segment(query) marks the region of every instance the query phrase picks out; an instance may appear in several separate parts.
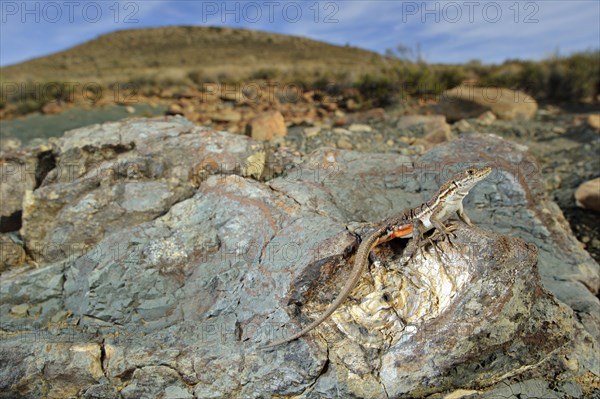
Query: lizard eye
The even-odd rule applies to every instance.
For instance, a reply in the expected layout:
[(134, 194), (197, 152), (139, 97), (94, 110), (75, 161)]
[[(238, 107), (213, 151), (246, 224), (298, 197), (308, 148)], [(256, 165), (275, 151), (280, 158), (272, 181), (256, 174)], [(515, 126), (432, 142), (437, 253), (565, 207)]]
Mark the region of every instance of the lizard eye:
[(467, 174), (472, 175), (474, 172), (474, 170), (472, 169), (468, 169), (467, 172)]

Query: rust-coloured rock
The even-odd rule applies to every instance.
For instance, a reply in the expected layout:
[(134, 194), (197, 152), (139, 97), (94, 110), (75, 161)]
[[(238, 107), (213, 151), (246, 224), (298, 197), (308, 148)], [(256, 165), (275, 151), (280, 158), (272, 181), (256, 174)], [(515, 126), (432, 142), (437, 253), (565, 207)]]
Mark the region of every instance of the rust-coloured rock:
[(44, 104), (41, 110), (44, 114), (50, 115), (59, 113), (63, 111), (62, 107), (55, 101), (54, 101)]
[(577, 189), (575, 193), (576, 204), (584, 208), (600, 212), (600, 178), (596, 178), (588, 181), (580, 185)]
[(594, 129), (599, 132), (600, 132), (600, 114), (592, 114), (587, 117), (587, 124)]
[(284, 137), (287, 133), (287, 128), (282, 114), (278, 111), (270, 111), (257, 116), (248, 122), (246, 129), (246, 134), (257, 140), (261, 140), (265, 141), (270, 140), (275, 137)]

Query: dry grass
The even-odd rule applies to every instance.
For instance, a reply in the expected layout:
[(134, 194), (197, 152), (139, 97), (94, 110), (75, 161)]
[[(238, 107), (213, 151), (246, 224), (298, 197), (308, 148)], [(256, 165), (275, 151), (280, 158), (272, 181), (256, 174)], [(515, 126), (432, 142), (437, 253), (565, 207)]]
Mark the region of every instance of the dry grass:
[(200, 27), (168, 27), (117, 31), (65, 51), (12, 66), (2, 68), (2, 80), (15, 82), (38, 81), (65, 81), (82, 80), (98, 82), (106, 85), (114, 82), (140, 78), (156, 80), (186, 81), (190, 74), (202, 75), (207, 79), (217, 78), (221, 75), (229, 79), (240, 79), (261, 71), (277, 71), (302, 75), (318, 75), (322, 71), (341, 69), (346, 70), (375, 70), (385, 59), (376, 53), (352, 47), (341, 47), (303, 38), (241, 29)]
[(500, 65), (482, 65), (476, 62), (463, 65), (434, 65), (418, 64), (384, 56), (365, 50), (347, 46), (338, 46), (303, 38), (241, 29), (200, 27), (170, 27), (119, 31), (101, 36), (96, 39), (62, 52), (0, 69), (0, 115), (12, 116), (40, 110), (44, 104), (55, 100), (70, 101), (50, 92), (35, 93), (31, 91), (7, 93), (7, 84), (42, 85), (54, 82), (70, 85), (74, 83), (99, 85), (106, 93), (117, 85), (127, 84), (142, 95), (155, 96), (163, 89), (175, 89), (173, 93), (191, 86), (200, 87), (205, 83), (239, 83), (251, 81), (275, 81), (280, 87), (289, 83), (301, 86), (306, 90), (334, 90), (341, 94), (347, 89), (353, 89), (362, 107), (385, 106), (419, 97), (431, 97), (459, 84), (466, 79), (478, 81), (482, 85), (492, 85), (522, 90), (539, 100), (554, 102), (598, 101), (600, 90), (600, 51), (589, 51), (562, 58), (555, 58), (537, 62), (513, 60)]

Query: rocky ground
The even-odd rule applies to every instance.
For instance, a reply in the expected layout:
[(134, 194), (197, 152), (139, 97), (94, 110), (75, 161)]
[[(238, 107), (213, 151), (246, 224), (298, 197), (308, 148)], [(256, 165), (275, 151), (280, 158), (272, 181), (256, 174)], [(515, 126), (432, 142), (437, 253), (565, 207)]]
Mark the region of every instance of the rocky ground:
[[(574, 194), (578, 187), (585, 182), (599, 176), (600, 170), (600, 131), (586, 122), (590, 115), (598, 115), (598, 111), (588, 109), (575, 112), (549, 105), (541, 108), (532, 120), (525, 121), (485, 120), (474, 118), (463, 120), (448, 126), (443, 122), (432, 119), (434, 128), (443, 131), (447, 129), (452, 130), (448, 137), (470, 132), (482, 132), (494, 134), (527, 146), (539, 162), (547, 191), (560, 207), (578, 238), (594, 258), (600, 263), (600, 212), (582, 208), (576, 205)], [(403, 154), (423, 153), (432, 145), (426, 141), (421, 139), (431, 132), (432, 125), (417, 123), (411, 126), (398, 127), (406, 110), (391, 110), (384, 113), (357, 117), (360, 123), (343, 127), (306, 128), (298, 127), (290, 129), (284, 144), (302, 152), (307, 153), (323, 146), (369, 152), (393, 152)]]
[[(440, 103), (410, 108), (354, 110), (350, 101), (318, 103), (312, 94), (297, 106), (282, 103), (271, 108), (224, 99), (217, 103), (210, 119), (180, 100), (168, 113), (200, 115), (194, 122), (237, 131), (237, 135), (199, 126), (179, 116), (143, 119), (83, 127), (61, 137), (25, 144), (6, 138), (3, 148), (2, 258), (0, 288), (1, 344), (0, 390), (10, 397), (137, 398), (141, 397), (204, 398), (294, 396), (304, 398), (458, 397), (495, 398), (517, 394), (532, 397), (592, 397), (599, 392), (600, 359), (596, 356), (600, 334), (600, 268), (590, 255), (599, 256), (597, 212), (576, 206), (573, 193), (582, 182), (598, 176), (599, 128), (593, 111), (503, 104), (501, 109), (461, 108), (460, 119)], [(492, 164), (495, 172), (466, 199), (465, 207), (477, 227), (458, 227), (453, 246), (437, 238), (444, 260), (431, 247), (413, 259), (405, 259), (401, 242), (386, 244), (347, 302), (314, 334), (270, 351), (257, 350), (257, 346), (289, 334), (322, 312), (343, 283), (359, 238), (372, 223), (428, 199), (450, 171), (475, 163)], [(553, 200), (563, 208), (571, 227)]]
[[(136, 103), (119, 107), (110, 106), (110, 99), (101, 97), (90, 115), (89, 104), (83, 109), (73, 108), (75, 104), (49, 104), (42, 115), (2, 122), (2, 139), (20, 137), (23, 145), (36, 137), (60, 136), (65, 129), (88, 125), (92, 121), (102, 122), (127, 115), (135, 116), (154, 115), (162, 109), (168, 108), (167, 114), (182, 115), (194, 123), (236, 133), (246, 133), (258, 139), (267, 139), (277, 146), (283, 146), (302, 155), (322, 147), (328, 147), (377, 153), (421, 154), (435, 144), (467, 132), (481, 132), (492, 133), (527, 146), (539, 162), (548, 192), (561, 208), (577, 237), (596, 260), (600, 262), (600, 212), (594, 212), (576, 205), (574, 193), (581, 184), (598, 176), (600, 147), (599, 108), (591, 106), (564, 106), (546, 105), (527, 111), (529, 117), (516, 120), (509, 120), (486, 114), (484, 107), (475, 108), (461, 102), (461, 108), (451, 103), (447, 108), (412, 102), (387, 108), (363, 109), (358, 93), (350, 89), (331, 97), (318, 92), (267, 90), (263, 84), (228, 86), (215, 85), (207, 93), (191, 87), (183, 91), (165, 90), (152, 97), (140, 97)], [(283, 118), (253, 133), (249, 127), (255, 117), (267, 114), (269, 124), (269, 112), (280, 113)], [(506, 109), (517, 109), (524, 104), (524, 96), (520, 104), (507, 104), (497, 113), (510, 116)], [(432, 117), (416, 118), (405, 115), (444, 113), (448, 118)], [(9, 140), (3, 140), (3, 149), (18, 145)], [(141, 102), (147, 102), (153, 109), (151, 113)], [(263, 88), (258, 93), (248, 89), (257, 87)]]

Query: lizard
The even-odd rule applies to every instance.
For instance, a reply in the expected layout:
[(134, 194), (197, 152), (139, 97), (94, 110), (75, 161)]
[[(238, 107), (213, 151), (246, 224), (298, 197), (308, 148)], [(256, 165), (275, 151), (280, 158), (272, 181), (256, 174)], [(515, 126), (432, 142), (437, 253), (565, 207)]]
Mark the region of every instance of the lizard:
[(493, 169), (488, 166), (481, 168), (469, 168), (456, 174), (440, 187), (432, 199), (414, 208), (410, 208), (397, 215), (387, 218), (370, 234), (360, 244), (356, 254), (354, 265), (345, 285), (335, 299), (319, 317), (297, 333), (289, 337), (260, 347), (260, 349), (271, 348), (298, 339), (325, 321), (347, 298), (358, 282), (368, 264), (370, 251), (380, 244), (396, 238), (403, 238), (412, 237), (415, 241), (417, 248), (422, 245), (424, 233), (435, 227), (447, 240), (449, 233), (448, 229), (444, 226), (443, 222), (455, 213), (461, 221), (471, 227), (472, 223), (464, 211), (462, 201), (476, 184), (488, 176)]

